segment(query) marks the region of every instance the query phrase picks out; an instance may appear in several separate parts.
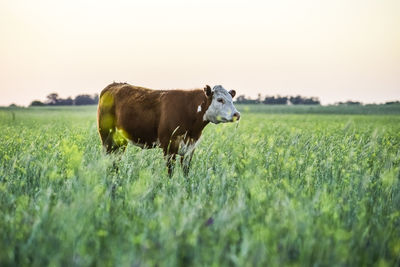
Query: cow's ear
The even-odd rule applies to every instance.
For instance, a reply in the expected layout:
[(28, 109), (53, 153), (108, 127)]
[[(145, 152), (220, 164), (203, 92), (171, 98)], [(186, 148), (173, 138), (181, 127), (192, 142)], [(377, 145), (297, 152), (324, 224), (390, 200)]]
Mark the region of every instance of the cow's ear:
[(234, 90), (230, 90), (229, 92), (232, 97), (233, 99), (236, 94), (236, 91)]
[(205, 94), (209, 97), (212, 95), (211, 87), (208, 85), (206, 85), (206, 87), (204, 89)]

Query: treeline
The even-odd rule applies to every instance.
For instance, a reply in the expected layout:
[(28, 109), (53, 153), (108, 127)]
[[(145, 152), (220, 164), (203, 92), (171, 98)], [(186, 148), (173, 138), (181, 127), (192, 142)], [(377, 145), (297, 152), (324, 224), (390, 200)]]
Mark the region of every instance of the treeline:
[[(319, 98), (315, 97), (310, 97), (310, 98), (299, 96), (301, 95), (295, 96), (265, 96), (263, 99), (260, 93), (256, 99), (247, 98), (245, 95), (241, 95), (236, 98), (236, 103), (241, 104), (256, 104), (279, 105), (321, 105)], [(349, 106), (364, 105), (362, 102), (349, 100), (344, 102), (337, 102), (333, 105), (344, 105)], [(382, 104), (384, 105), (399, 105), (400, 101), (389, 101)]]
[(85, 94), (79, 95), (74, 98), (69, 97), (64, 99), (59, 97), (58, 93), (53, 93), (48, 95), (46, 101), (43, 101), (35, 100), (31, 102), (30, 106), (59, 106), (80, 105), (96, 105), (98, 104), (99, 98), (98, 94), (91, 95)]
[[(244, 95), (240, 95), (237, 97), (235, 102), (239, 104), (256, 104), (279, 105), (320, 105), (320, 100), (316, 97), (303, 97), (299, 95), (297, 96), (266, 96), (263, 98), (260, 93), (256, 99), (249, 98)], [(69, 97), (64, 99), (59, 97), (58, 93), (52, 93), (47, 96), (45, 101), (35, 100), (31, 102), (30, 106), (58, 106), (81, 105), (97, 105), (99, 100), (99, 95), (97, 94), (92, 95), (84, 94), (79, 95), (74, 98)], [(352, 101), (351, 100), (344, 102), (338, 102), (334, 105), (363, 105), (363, 103), (356, 101)], [(391, 101), (384, 103), (385, 105), (389, 105), (400, 104), (400, 101)]]
[(257, 99), (254, 99), (248, 98), (244, 95), (237, 96), (236, 103), (241, 104), (258, 104), (279, 105), (320, 105), (320, 100), (316, 97), (310, 97), (310, 98), (299, 96), (301, 95), (295, 96), (265, 96), (263, 99), (259, 93)]

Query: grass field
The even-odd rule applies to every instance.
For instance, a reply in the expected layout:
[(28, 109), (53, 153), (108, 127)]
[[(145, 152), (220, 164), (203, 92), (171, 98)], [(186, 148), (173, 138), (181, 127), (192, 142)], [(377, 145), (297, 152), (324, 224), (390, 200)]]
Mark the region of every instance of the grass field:
[[(196, 150), (188, 179), (178, 167), (172, 178), (168, 178), (164, 160), (160, 149), (142, 150), (131, 145), (118, 160), (118, 171), (112, 168), (113, 158), (103, 155), (96, 127), (96, 107), (14, 109), (0, 109), (0, 120), (2, 131), (0, 142), (0, 266), (90, 266), (185, 266), (189, 265), (206, 266), (311, 266), (400, 266), (400, 112), (368, 112), (357, 110), (361, 115), (315, 114), (277, 114), (296, 112), (282, 111), (283, 106), (275, 109), (243, 106), (240, 124), (208, 125)], [(343, 113), (339, 106), (336, 113)]]

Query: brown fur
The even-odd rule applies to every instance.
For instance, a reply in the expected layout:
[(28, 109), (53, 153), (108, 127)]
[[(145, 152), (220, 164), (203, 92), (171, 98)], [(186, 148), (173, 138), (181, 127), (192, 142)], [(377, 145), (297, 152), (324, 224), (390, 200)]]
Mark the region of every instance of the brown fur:
[[(203, 129), (209, 122), (203, 120), (204, 113), (210, 105), (212, 100), (211, 88), (207, 85), (204, 89), (188, 90), (153, 90), (124, 83), (114, 83), (109, 85), (101, 92), (98, 108), (98, 128), (101, 139), (107, 153), (113, 152), (120, 149), (124, 150), (127, 144), (127, 139), (140, 146), (150, 148), (157, 145), (161, 147), (167, 157), (167, 162), (169, 173), (171, 176), (173, 162), (179, 149), (179, 145), (181, 141), (191, 144), (196, 142), (201, 135)], [(192, 154), (190, 152), (184, 170), (187, 175)], [(118, 130), (124, 136), (123, 140), (117, 140)], [(197, 112), (198, 105), (201, 105), (201, 111)]]

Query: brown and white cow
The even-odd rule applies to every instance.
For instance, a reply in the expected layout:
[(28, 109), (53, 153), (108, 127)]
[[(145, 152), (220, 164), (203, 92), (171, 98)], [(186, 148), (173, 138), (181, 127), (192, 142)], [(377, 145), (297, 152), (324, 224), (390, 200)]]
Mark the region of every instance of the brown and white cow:
[(231, 122), (240, 119), (240, 114), (233, 105), (232, 99), (237, 93), (233, 90), (228, 91), (219, 84), (212, 89), (207, 85), (204, 89), (186, 90), (153, 90), (124, 83), (112, 83), (101, 92), (98, 108), (98, 128), (102, 143), (107, 153), (125, 149), (128, 141), (143, 148), (151, 148), (157, 146), (162, 148), (167, 159), (168, 172), (171, 176), (176, 155), (182, 155), (181, 160), (185, 175), (188, 174), (190, 162), (197, 142), (205, 126), (210, 122), (217, 124), (223, 122)]

